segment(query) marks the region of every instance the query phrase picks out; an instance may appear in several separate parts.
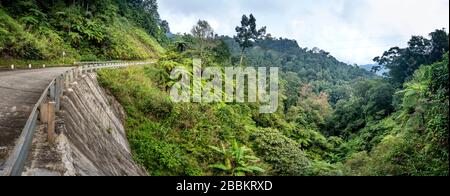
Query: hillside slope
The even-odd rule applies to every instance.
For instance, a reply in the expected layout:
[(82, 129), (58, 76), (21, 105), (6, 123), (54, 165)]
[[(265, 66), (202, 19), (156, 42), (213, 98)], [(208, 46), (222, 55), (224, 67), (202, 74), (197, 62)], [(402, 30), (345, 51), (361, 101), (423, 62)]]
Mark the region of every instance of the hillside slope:
[[(155, 58), (165, 51), (160, 45), (165, 39), (158, 23), (159, 17), (153, 13), (157, 11), (144, 11), (143, 5), (138, 4), (134, 5), (128, 4), (124, 1), (94, 1), (90, 3), (86, 1), (66, 3), (66, 1), (45, 1), (22, 0), (18, 1), (2, 1), (0, 5), (0, 66), (12, 64), (25, 64), (33, 62), (52, 64), (69, 64), (75, 61), (110, 60), (138, 60)], [(145, 21), (135, 17), (140, 15), (147, 16)], [(150, 24), (148, 20), (155, 21)]]

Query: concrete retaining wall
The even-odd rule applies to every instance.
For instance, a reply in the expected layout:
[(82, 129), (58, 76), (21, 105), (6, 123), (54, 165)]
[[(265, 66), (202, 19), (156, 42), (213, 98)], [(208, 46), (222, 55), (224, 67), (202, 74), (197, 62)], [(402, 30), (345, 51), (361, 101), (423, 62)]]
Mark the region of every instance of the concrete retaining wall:
[(143, 168), (134, 163), (123, 125), (124, 117), (123, 109), (114, 97), (108, 95), (98, 84), (96, 78), (96, 73), (87, 73), (65, 90), (61, 103), (61, 111), (57, 113), (56, 126), (56, 132), (57, 136), (54, 145), (46, 141), (47, 139), (44, 125), (41, 125), (37, 131), (33, 141), (32, 148), (23, 175), (102, 175), (147, 175)]

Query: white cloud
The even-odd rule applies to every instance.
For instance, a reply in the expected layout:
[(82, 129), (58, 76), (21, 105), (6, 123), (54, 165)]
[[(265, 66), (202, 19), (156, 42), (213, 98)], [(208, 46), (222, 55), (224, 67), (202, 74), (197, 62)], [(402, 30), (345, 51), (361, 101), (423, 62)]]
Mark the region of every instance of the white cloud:
[(161, 18), (169, 21), (172, 32), (189, 32), (195, 22), (199, 19), (207, 19), (218, 34), (233, 35), (235, 27), (239, 24), (242, 14), (253, 13), (257, 19), (257, 24), (267, 26), (268, 32), (277, 37), (286, 37), (292, 39), (296, 39), (301, 47), (318, 47), (327, 51), (340, 60), (345, 62), (362, 64), (371, 63), (372, 58), (379, 55), (384, 51), (395, 45), (404, 46), (411, 35), (426, 35), (435, 29), (442, 28), (449, 28), (449, 0), (443, 0), (318, 0), (312, 1), (300, 0), (187, 0), (183, 1), (175, 0), (159, 0)]

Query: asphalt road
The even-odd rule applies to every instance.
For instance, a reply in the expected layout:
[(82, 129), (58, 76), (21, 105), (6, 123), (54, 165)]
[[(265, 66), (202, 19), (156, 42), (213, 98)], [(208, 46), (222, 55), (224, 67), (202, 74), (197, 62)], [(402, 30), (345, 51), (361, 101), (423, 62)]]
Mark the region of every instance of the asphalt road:
[(23, 128), (34, 106), (45, 89), (55, 77), (70, 69), (70, 67), (60, 67), (56, 68), (36, 69), (30, 70), (0, 71), (0, 167), (3, 165), (10, 152), (14, 147), (17, 139), (20, 135)]

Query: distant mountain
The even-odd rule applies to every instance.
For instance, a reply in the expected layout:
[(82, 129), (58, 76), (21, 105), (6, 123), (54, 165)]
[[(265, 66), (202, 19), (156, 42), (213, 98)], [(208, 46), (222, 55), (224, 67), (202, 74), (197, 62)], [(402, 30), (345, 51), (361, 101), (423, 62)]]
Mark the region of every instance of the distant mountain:
[[(307, 83), (318, 81), (324, 81), (328, 87), (334, 85), (349, 82), (360, 77), (367, 78), (374, 76), (374, 74), (360, 67), (347, 64), (339, 61), (328, 52), (317, 48), (308, 49), (300, 47), (297, 41), (288, 39), (267, 39), (263, 40), (258, 40), (253, 47), (246, 50), (244, 60), (247, 65), (258, 66), (273, 66), (280, 67), (283, 72), (295, 72), (302, 82)], [(240, 56), (240, 48), (233, 38), (226, 36), (220, 37), (228, 45), (232, 55), (236, 57)], [(238, 63), (238, 58), (234, 58), (235, 62), (233, 63)]]
[[(366, 70), (371, 71), (372, 69), (372, 67), (377, 66), (379, 65), (377, 64), (368, 64), (364, 65), (360, 65), (360, 67)], [(388, 70), (383, 67), (382, 68), (382, 69), (376, 73), (377, 75), (381, 76), (388, 71)]]

